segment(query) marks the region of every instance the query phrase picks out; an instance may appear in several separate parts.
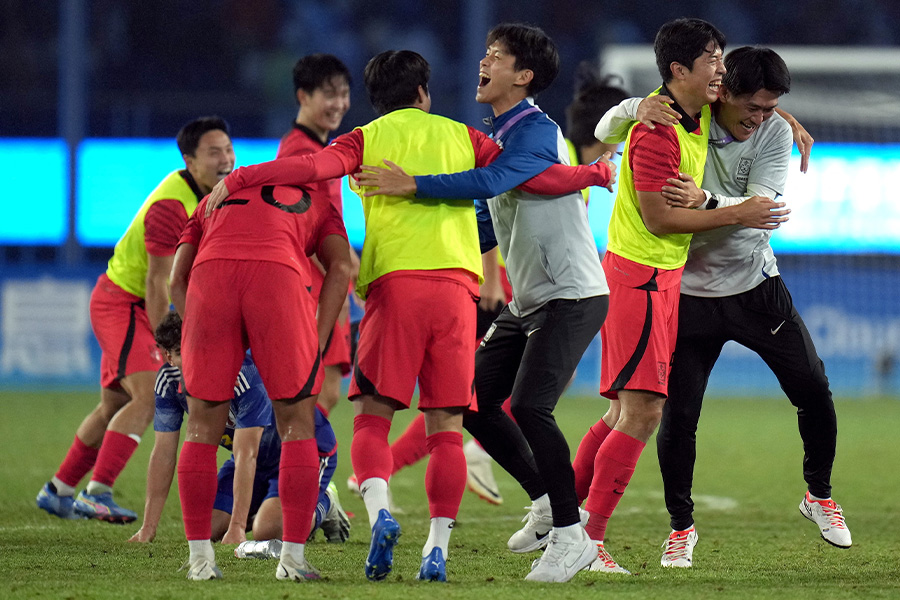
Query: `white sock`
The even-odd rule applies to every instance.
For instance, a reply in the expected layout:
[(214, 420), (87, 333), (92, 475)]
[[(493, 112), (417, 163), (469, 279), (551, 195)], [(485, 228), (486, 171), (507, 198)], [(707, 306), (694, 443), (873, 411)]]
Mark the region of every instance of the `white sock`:
[(548, 494), (545, 494), (533, 501), (532, 506), (532, 510), (538, 514), (543, 515), (548, 515), (552, 514), (552, 511)]
[(141, 440), (141, 436), (137, 434), (133, 433), (129, 434), (126, 436), (133, 440), (138, 444), (140, 444)]
[(188, 540), (190, 555), (189, 561), (192, 563), (199, 559), (204, 558), (212, 562), (215, 562), (215, 555), (211, 541), (207, 539), (208, 540)]
[(582, 541), (588, 537), (580, 522), (572, 525), (563, 527), (556, 527), (552, 528), (557, 532), (557, 537), (560, 541), (569, 542), (573, 542)]
[(360, 490), (368, 513), (370, 528), (373, 527), (378, 517), (379, 511), (383, 509), (390, 512), (388, 490), (388, 483), (385, 479), (379, 478), (370, 478), (360, 483)]
[(75, 488), (66, 484), (54, 476), (50, 481), (55, 487), (57, 491), (57, 495), (62, 496), (73, 496), (75, 492)]
[(283, 542), (281, 553), (281, 557), (289, 556), (293, 561), (299, 564), (305, 560), (305, 544), (290, 542)]
[(422, 552), (422, 558), (426, 557), (436, 547), (440, 548), (445, 559), (447, 558), (450, 535), (455, 524), (455, 520), (443, 517), (433, 517), (430, 522), (430, 530), (428, 538)]
[(113, 489), (109, 486), (92, 480), (87, 483), (86, 492), (91, 495), (98, 495), (106, 493), (111, 493)]

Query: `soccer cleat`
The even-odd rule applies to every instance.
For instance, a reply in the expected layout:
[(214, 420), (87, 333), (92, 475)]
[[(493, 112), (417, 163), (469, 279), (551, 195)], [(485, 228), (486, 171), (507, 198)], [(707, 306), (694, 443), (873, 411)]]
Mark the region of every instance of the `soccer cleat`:
[(350, 522), (348, 516), (341, 506), (336, 486), (331, 481), (326, 489), (326, 495), (330, 498), (331, 504), (329, 509), (320, 525), (326, 539), (330, 543), (343, 543), (349, 538), (350, 532)]
[(692, 567), (692, 556), (693, 550), (698, 541), (698, 535), (693, 525), (689, 530), (672, 531), (663, 545), (664, 549), (661, 560), (662, 567), (669, 567), (688, 568)]
[(464, 452), (467, 464), (467, 488), (484, 500), (498, 506), (504, 502), (493, 474), (492, 465), (493, 461), (489, 454), (480, 447), (474, 439), (468, 441), (464, 446)]
[(39, 508), (44, 510), (50, 514), (63, 519), (72, 520), (82, 519), (83, 517), (74, 511), (74, 498), (71, 496), (61, 496), (53, 490), (48, 481), (39, 492), (36, 498), (36, 503)]
[(443, 556), (442, 550), (438, 547), (434, 547), (428, 555), (422, 558), (420, 570), (416, 578), (417, 580), (428, 581), (446, 582), (446, 562)]
[(74, 503), (74, 511), (86, 518), (91, 518), (117, 524), (131, 523), (137, 519), (137, 514), (133, 511), (121, 507), (115, 503), (111, 491), (102, 494), (92, 495), (82, 491), (77, 496)]
[(533, 564), (533, 570), (525, 577), (525, 581), (548, 582), (560, 583), (569, 581), (579, 571), (589, 566), (597, 557), (597, 548), (594, 541), (589, 538), (582, 528), (580, 532), (580, 539), (571, 541), (563, 541), (560, 537), (558, 531), (554, 529), (550, 532), (548, 544), (540, 560)]
[(393, 548), (398, 542), (401, 532), (400, 525), (387, 510), (381, 508), (375, 523), (372, 528), (372, 535), (369, 553), (366, 560), (365, 573), (367, 578), (374, 581), (379, 581), (385, 579), (392, 569), (393, 557)]
[(347, 486), (348, 490), (357, 496), (361, 498), (362, 496), (357, 478), (355, 474), (351, 474), (347, 480)]
[(846, 525), (842, 512), (842, 507), (830, 499), (826, 500), (812, 500), (807, 492), (799, 506), (799, 510), (806, 518), (815, 523), (819, 528), (823, 539), (834, 546), (842, 548), (849, 548), (852, 543), (850, 532)]
[(297, 582), (304, 582), (308, 580), (316, 580), (321, 578), (319, 571), (312, 566), (309, 562), (304, 559), (300, 561), (296, 561), (289, 555), (282, 554), (276, 572), (276, 578), (279, 580), (289, 580)]
[(509, 538), (508, 547), (511, 552), (518, 553), (526, 553), (540, 549), (546, 546), (549, 540), (549, 534), (553, 526), (552, 514), (538, 514), (533, 506), (525, 508), (530, 512), (521, 520), (527, 524)]
[(222, 579), (223, 575), (221, 571), (214, 562), (206, 558), (199, 558), (193, 562), (189, 563), (189, 569), (187, 575), (187, 580), (197, 581), (201, 581), (218, 579)]
[(593, 572), (597, 572), (623, 574), (631, 574), (629, 571), (619, 566), (605, 549), (603, 542), (596, 542), (597, 556), (589, 566), (589, 570)]

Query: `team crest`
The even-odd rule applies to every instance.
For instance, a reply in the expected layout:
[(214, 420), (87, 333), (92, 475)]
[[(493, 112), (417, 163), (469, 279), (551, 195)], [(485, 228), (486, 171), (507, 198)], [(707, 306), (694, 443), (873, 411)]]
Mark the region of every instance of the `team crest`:
[(746, 185), (753, 162), (753, 158), (741, 158), (737, 167), (735, 174), (736, 180)]

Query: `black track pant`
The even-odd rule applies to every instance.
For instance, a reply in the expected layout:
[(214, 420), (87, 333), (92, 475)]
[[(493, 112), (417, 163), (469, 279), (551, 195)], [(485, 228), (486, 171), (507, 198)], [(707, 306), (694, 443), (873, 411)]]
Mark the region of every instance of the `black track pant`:
[[(569, 447), (552, 414), (557, 403), (585, 351), (600, 329), (608, 309), (608, 295), (579, 300), (552, 300), (536, 312), (521, 318), (514, 316), (507, 306), (497, 318), (476, 353), (475, 378), (478, 412), (468, 412), (464, 419), (465, 427), (495, 460), (519, 482), (533, 500), (547, 492), (552, 507), (555, 527), (577, 524), (579, 516)], [(501, 408), (503, 401), (510, 396), (514, 422)]]
[(657, 449), (664, 486), (665, 499), (673, 530), (684, 530), (693, 524), (691, 491), (696, 453), (696, 433), (704, 394), (710, 374), (725, 342), (733, 340), (757, 353), (774, 373), (789, 400), (797, 409), (799, 430), (804, 449), (803, 474), (810, 492), (819, 497), (831, 497), (830, 477), (835, 454), (837, 427), (834, 406), (823, 363), (818, 356), (807, 329), (793, 305), (790, 294), (780, 277), (772, 277), (746, 293), (712, 299), (681, 294), (678, 335), (669, 385), (669, 392), (657, 438)]

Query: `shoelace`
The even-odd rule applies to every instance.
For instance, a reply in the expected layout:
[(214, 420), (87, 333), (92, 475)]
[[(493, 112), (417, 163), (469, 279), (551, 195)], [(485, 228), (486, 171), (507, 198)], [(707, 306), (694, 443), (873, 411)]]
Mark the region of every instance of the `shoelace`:
[(842, 510), (841, 506), (836, 504), (832, 499), (826, 502), (820, 502), (818, 503), (821, 507), (826, 518), (831, 526), (839, 528), (846, 528), (845, 522), (842, 514)]
[(672, 561), (686, 557), (689, 531), (684, 531), (682, 532), (675, 532), (668, 537), (664, 545), (665, 547), (664, 556), (669, 557)]
[(611, 556), (605, 549), (603, 545), (599, 544), (597, 545), (598, 553), (598, 557), (603, 563), (607, 568), (612, 569), (620, 568), (619, 566)]

